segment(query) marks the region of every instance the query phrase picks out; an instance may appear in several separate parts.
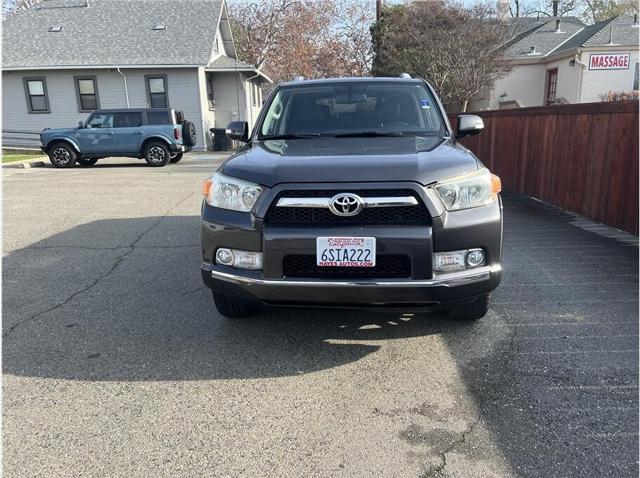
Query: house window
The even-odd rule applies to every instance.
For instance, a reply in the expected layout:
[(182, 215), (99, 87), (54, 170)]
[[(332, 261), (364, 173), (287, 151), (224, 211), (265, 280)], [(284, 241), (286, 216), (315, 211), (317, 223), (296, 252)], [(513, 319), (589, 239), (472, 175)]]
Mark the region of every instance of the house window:
[(148, 97), (148, 102), (151, 108), (164, 108), (168, 107), (167, 88), (167, 79), (166, 75), (145, 75), (146, 80)]
[(214, 50), (217, 54), (219, 51), (219, 41), (217, 36), (216, 35), (214, 46)]
[(43, 77), (34, 77), (30, 78), (24, 78), (24, 83), (28, 109), (29, 113), (50, 113), (48, 96), (47, 94), (46, 79)]
[(640, 63), (635, 63), (635, 69), (633, 85), (633, 90), (636, 91), (640, 89), (640, 78), (639, 71)]
[(556, 97), (557, 83), (558, 71), (557, 69), (547, 71), (546, 93), (545, 104), (548, 105), (555, 103)]
[(215, 103), (213, 89), (213, 75), (207, 73), (206, 78), (207, 98), (208, 102), (208, 106), (211, 111), (215, 110)]
[(261, 89), (258, 83), (253, 83), (252, 82), (251, 87), (252, 105), (255, 107), (259, 107), (261, 104)]
[(92, 111), (100, 108), (99, 107), (97, 88), (97, 81), (95, 76), (90, 77), (74, 77), (77, 95), (78, 107), (80, 112)]

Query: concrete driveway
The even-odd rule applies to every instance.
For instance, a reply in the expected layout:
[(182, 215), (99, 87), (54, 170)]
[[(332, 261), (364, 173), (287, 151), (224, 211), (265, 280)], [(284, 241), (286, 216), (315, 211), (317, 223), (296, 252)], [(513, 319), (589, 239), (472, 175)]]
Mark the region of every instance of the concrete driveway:
[(275, 309), (247, 321), (220, 318), (200, 280), (199, 217), (201, 183), (222, 158), (200, 155), (157, 170), (137, 161), (107, 160), (90, 169), (4, 169), (3, 356), (3, 473), (8, 477), (125, 476), (262, 476), (533, 477), (638, 476), (638, 258), (636, 238), (574, 217), (530, 199), (505, 195), (505, 275), (489, 316), (476, 324), (453, 322), (442, 315)]

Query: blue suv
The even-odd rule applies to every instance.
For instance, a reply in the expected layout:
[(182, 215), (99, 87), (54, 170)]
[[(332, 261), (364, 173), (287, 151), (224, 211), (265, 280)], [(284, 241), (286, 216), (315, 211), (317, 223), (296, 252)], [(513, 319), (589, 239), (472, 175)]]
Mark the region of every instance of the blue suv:
[(184, 119), (182, 112), (171, 109), (107, 109), (94, 111), (85, 122), (80, 122), (77, 128), (44, 129), (40, 134), (42, 149), (49, 157), (53, 166), (59, 168), (71, 168), (77, 163), (82, 166), (93, 166), (99, 159), (112, 156), (144, 158), (150, 166), (161, 167), (169, 163), (176, 163), (196, 144), (196, 129), (193, 123)]

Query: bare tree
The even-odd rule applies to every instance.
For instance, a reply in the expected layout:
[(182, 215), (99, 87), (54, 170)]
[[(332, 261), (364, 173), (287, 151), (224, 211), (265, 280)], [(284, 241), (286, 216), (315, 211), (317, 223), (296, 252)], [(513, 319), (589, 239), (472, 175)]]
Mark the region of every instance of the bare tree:
[(584, 0), (583, 20), (597, 22), (622, 14), (631, 14), (638, 13), (638, 2), (635, 0)]
[(39, 0), (3, 0), (2, 9), (2, 21), (10, 17), (18, 12), (25, 10), (32, 7), (41, 1)]
[(511, 36), (511, 28), (508, 23), (496, 20), (494, 11), (485, 5), (480, 4), (469, 7), (463, 5), (413, 1), (409, 3), (385, 8), (381, 21), (374, 27), (374, 40), (376, 51), (374, 75), (395, 75), (404, 72), (427, 79), (439, 92), (444, 102), (465, 111), (469, 101), (483, 91), (489, 89), (497, 79), (508, 72), (509, 66), (501, 48)]
[(370, 28), (375, 16), (375, 5), (368, 0), (260, 0), (255, 2), (230, 2), (230, 13), (233, 31), (240, 59), (266, 70), (275, 80), (290, 79), (297, 74), (311, 78), (333, 76), (360, 76), (370, 74), (372, 51)]

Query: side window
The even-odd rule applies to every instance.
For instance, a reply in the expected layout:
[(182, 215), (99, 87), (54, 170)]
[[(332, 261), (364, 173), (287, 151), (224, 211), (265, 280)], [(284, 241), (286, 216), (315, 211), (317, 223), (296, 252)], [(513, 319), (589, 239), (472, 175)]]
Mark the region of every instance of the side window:
[(74, 77), (78, 103), (79, 112), (92, 111), (100, 108), (98, 98), (96, 76), (90, 77)]
[(148, 102), (151, 108), (168, 108), (167, 85), (167, 79), (166, 75), (145, 75), (148, 98)]
[(169, 111), (147, 111), (147, 124), (152, 125), (166, 125), (171, 124), (171, 120), (170, 116)]
[(273, 135), (277, 133), (277, 129), (282, 117), (283, 111), (283, 105), (281, 93), (280, 91), (273, 100), (265, 117), (261, 129), (261, 135)]
[(142, 112), (118, 112), (113, 114), (113, 127), (118, 128), (134, 127), (138, 127), (142, 125)]
[(88, 126), (92, 128), (112, 128), (113, 126), (114, 117), (113, 113), (94, 113), (90, 118), (88, 122)]
[(213, 111), (215, 108), (215, 103), (213, 89), (213, 77), (211, 74), (207, 74), (206, 79), (207, 97), (209, 110)]
[(50, 113), (48, 95), (46, 85), (46, 79), (42, 77), (32, 78), (24, 78), (24, 83), (28, 109), (29, 113)]

